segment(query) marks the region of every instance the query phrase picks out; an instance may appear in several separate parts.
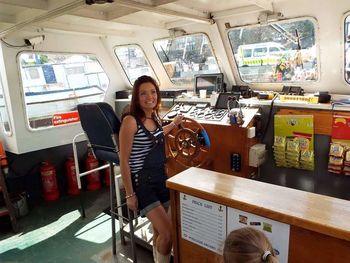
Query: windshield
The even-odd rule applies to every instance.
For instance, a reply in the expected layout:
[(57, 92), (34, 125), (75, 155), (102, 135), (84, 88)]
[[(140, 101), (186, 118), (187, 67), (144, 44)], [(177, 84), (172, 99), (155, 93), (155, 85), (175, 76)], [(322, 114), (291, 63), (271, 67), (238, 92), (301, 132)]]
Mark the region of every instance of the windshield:
[(203, 34), (195, 34), (193, 35), (189, 35), (159, 40), (154, 42), (154, 46), (168, 76), (173, 83), (181, 85), (192, 85), (194, 80), (194, 75), (199, 74), (220, 73), (219, 68), (210, 45), (208, 37)]
[(316, 81), (318, 77), (318, 72), (315, 39), (315, 29), (313, 21), (306, 19), (305, 20), (276, 22), (266, 25), (259, 25), (237, 28), (230, 30), (228, 34), (231, 46), (241, 79), (245, 82), (252, 83), (259, 83), (266, 82), (270, 83), (277, 82), (295, 82)]

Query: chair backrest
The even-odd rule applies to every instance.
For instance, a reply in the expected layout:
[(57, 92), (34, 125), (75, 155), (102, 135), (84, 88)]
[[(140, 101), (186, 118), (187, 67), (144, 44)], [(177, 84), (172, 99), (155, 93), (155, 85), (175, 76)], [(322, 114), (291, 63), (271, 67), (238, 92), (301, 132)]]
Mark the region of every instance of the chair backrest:
[(119, 132), (121, 123), (118, 118), (117, 118), (113, 109), (108, 103), (102, 102), (97, 103), (89, 103), (79, 104), (77, 107), (80, 117), (81, 125), (89, 141), (93, 151), (97, 159), (101, 160), (110, 161), (115, 163), (118, 162), (118, 157), (117, 152), (119, 151), (116, 139)]

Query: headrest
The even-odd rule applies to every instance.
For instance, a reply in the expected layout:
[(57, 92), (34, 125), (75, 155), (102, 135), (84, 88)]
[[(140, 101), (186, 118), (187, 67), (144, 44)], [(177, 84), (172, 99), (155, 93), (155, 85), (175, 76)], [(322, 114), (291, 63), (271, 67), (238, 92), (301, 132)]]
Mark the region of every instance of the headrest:
[(121, 124), (115, 113), (113, 109), (108, 103), (104, 102), (98, 102), (97, 104), (98, 106), (104, 114), (108, 121), (113, 131), (113, 133), (119, 134)]

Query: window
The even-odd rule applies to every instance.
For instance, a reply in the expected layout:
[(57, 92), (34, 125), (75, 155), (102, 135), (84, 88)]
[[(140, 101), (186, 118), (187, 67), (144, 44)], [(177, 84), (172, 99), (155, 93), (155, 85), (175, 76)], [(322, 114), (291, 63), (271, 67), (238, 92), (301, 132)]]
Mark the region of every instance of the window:
[(252, 49), (246, 49), (244, 50), (243, 51), (243, 56), (246, 57), (251, 57), (252, 55)]
[(253, 56), (255, 57), (259, 57), (266, 56), (267, 50), (267, 48), (258, 48), (254, 49), (254, 51)]
[(210, 45), (208, 37), (204, 34), (197, 34), (193, 35), (190, 35), (173, 38), (158, 40), (154, 42), (154, 47), (165, 69), (168, 76), (173, 83), (181, 85), (190, 85), (194, 83), (194, 74), (220, 73), (220, 71)]
[(269, 50), (269, 52), (276, 52), (280, 51), (280, 49), (276, 47), (270, 47)]
[(137, 45), (128, 45), (126, 46), (120, 46), (116, 47), (114, 51), (117, 58), (121, 64), (124, 71), (128, 78), (130, 83), (133, 85), (134, 81), (139, 77), (143, 75), (149, 75), (155, 79), (159, 82), (152, 68), (149, 64), (147, 59), (142, 49)]
[(345, 38), (344, 42), (345, 44), (344, 48), (345, 56), (344, 55), (345, 61), (345, 66), (344, 64), (345, 71), (344, 69), (345, 75), (345, 79), (350, 85), (350, 16), (347, 16), (345, 20)]
[(76, 109), (77, 104), (88, 102), (95, 102), (102, 101), (109, 84), (109, 79), (94, 55), (46, 53), (36, 52), (22, 52), (19, 57), (21, 75), (26, 113), (28, 124), (31, 129), (37, 129), (66, 124), (79, 121)]
[(318, 80), (318, 72), (315, 39), (315, 30), (314, 21), (307, 19), (283, 21), (271, 23), (267, 25), (258, 25), (231, 29), (228, 33), (228, 36), (241, 79), (245, 82), (252, 83), (296, 82), (309, 82)]
[(0, 118), (4, 132), (9, 135), (11, 134), (11, 127), (9, 121), (8, 114), (8, 110), (4, 94), (2, 83), (1, 74), (0, 76)]

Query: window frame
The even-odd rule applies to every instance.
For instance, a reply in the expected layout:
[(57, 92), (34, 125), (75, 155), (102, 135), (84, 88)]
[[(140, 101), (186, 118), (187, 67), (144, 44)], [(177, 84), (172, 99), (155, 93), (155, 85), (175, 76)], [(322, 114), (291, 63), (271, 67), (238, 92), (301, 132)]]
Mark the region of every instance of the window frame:
[(2, 127), (3, 132), (6, 136), (11, 137), (13, 134), (12, 124), (11, 119), (9, 113), (9, 109), (6, 96), (5, 93), (3, 82), (3, 78), (1, 72), (0, 73), (0, 85), (2, 89), (4, 103), (5, 109), (7, 115), (9, 128), (9, 131), (6, 130), (4, 125), (3, 123), (5, 122), (1, 121)]
[[(230, 47), (231, 56), (232, 60), (231, 63), (234, 63), (236, 70), (237, 68), (237, 73), (235, 73), (243, 84), (252, 85), (276, 85), (280, 86), (281, 84), (294, 85), (312, 85), (315, 83), (320, 83), (321, 79), (321, 66), (320, 57), (319, 34), (319, 25), (317, 20), (315, 17), (307, 16), (301, 16), (303, 17), (286, 18), (280, 19), (276, 21), (272, 21), (267, 23), (267, 25), (276, 23), (280, 22), (281, 23), (286, 23), (291, 22), (289, 23), (305, 20), (309, 20), (313, 23), (314, 27), (315, 37), (314, 35), (315, 43), (315, 48), (317, 64), (317, 73), (316, 75), (317, 79), (312, 81), (305, 81), (307, 80), (296, 82), (291, 81), (271, 82), (247, 82), (242, 79), (239, 69), (238, 62), (236, 59), (237, 54), (233, 52), (233, 50), (229, 35), (229, 32), (236, 29), (245, 28), (253, 28), (261, 25), (258, 23), (239, 25), (232, 27), (226, 29), (226, 34), (228, 43)], [(350, 16), (350, 11), (349, 14)]]
[(27, 129), (31, 132), (39, 132), (45, 130), (67, 127), (68, 127), (80, 124), (80, 121), (54, 126), (54, 125), (35, 128), (31, 127), (30, 124), (28, 113), (27, 106), (25, 99), (25, 94), (23, 84), (21, 69), (21, 65), (20, 58), (23, 53), (40, 54), (53, 54), (68, 55), (73, 56), (75, 55), (90, 56), (94, 57), (99, 64), (103, 72), (108, 80), (108, 85), (105, 91), (104, 92), (104, 99), (105, 97), (108, 89), (111, 82), (109, 77), (104, 68), (102, 64), (98, 58), (97, 54), (91, 53), (66, 52), (56, 51), (31, 50), (23, 50), (19, 52), (18, 51), (16, 58), (19, 83), (21, 89), (20, 90), (23, 109), (24, 116), (25, 120), (25, 125)]
[[(178, 87), (193, 87), (194, 83), (194, 76), (193, 78), (193, 82), (190, 84), (182, 84), (178, 82), (174, 82), (167, 73), (167, 71), (161, 59), (158, 54), (157, 50), (154, 43), (157, 41), (166, 40), (164, 39), (169, 39), (173, 38), (173, 39), (177, 38), (177, 37), (173, 37), (169, 36), (170, 37), (166, 37), (155, 39), (153, 40), (152, 44), (155, 52), (163, 68), (165, 73), (169, 80), (172, 84), (177, 86)], [(180, 36), (177, 36), (179, 37), (183, 37), (195, 35), (204, 35), (207, 37), (208, 41), (207, 45), (210, 47), (211, 51), (217, 65), (219, 72), (217, 73), (223, 73), (223, 72), (218, 61), (219, 61), (215, 53), (215, 51), (213, 47), (212, 42), (208, 35), (204, 32), (197, 32), (193, 33), (187, 33)], [(212, 73), (207, 73), (210, 74)]]
[(116, 49), (119, 47), (135, 46), (139, 47), (142, 52), (143, 53), (145, 58), (155, 77), (155, 79), (159, 86), (161, 86), (161, 83), (151, 63), (144, 50), (141, 46), (141, 45), (134, 43), (130, 43), (128, 44), (115, 45), (113, 48), (113, 50), (114, 54), (118, 61), (118, 62), (120, 65), (131, 87), (133, 87), (133, 83), (131, 83), (131, 82), (128, 75), (125, 70), (122, 63), (121, 62), (116, 53)]
[[(343, 58), (342, 64), (343, 80), (345, 84), (345, 85), (350, 86), (350, 77), (348, 81), (346, 77), (347, 72), (346, 69), (347, 65), (346, 56), (346, 43), (347, 45), (346, 36), (346, 19), (349, 18), (349, 30), (348, 34), (350, 35), (350, 11), (349, 11), (345, 13), (342, 19), (342, 29), (343, 39), (342, 37), (343, 43), (342, 41), (343, 50), (342, 54)], [(350, 39), (349, 41), (349, 51), (350, 49)], [(349, 58), (348, 64), (350, 64), (350, 60)]]

